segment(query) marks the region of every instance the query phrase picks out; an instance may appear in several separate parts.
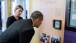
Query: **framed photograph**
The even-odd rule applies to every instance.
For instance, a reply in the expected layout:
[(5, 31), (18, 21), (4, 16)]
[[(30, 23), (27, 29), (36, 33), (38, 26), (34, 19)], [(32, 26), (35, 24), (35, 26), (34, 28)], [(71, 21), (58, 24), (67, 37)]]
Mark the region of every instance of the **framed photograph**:
[(55, 35), (51, 35), (51, 43), (60, 43), (60, 37)]
[(46, 33), (41, 33), (40, 36), (40, 43), (49, 43), (50, 35), (44, 34)]
[(53, 20), (53, 28), (57, 29), (61, 29), (61, 20)]

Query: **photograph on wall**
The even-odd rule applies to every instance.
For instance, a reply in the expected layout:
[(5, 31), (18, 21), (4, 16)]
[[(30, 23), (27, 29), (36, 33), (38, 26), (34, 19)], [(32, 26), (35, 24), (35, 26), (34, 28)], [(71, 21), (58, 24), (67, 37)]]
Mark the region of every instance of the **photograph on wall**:
[(40, 43), (49, 43), (49, 37), (50, 39), (49, 35), (45, 34), (46, 33), (41, 33), (40, 36)]
[(60, 30), (61, 28), (61, 20), (53, 20), (53, 28), (58, 29)]
[(55, 35), (51, 35), (51, 43), (60, 43), (60, 37), (59, 37)]

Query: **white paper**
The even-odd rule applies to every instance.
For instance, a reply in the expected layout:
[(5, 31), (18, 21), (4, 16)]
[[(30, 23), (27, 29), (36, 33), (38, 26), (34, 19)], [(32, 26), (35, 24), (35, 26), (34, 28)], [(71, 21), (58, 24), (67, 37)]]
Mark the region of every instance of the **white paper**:
[(72, 19), (75, 20), (76, 20), (76, 14), (72, 14)]
[(76, 0), (71, 0), (74, 1)]

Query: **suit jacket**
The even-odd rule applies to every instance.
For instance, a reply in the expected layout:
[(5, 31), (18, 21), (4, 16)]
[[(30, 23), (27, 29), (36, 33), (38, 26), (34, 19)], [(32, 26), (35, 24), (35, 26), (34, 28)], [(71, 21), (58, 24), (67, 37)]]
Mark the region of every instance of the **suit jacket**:
[(33, 36), (35, 31), (34, 32), (32, 20), (30, 19), (22, 20), (24, 19), (16, 21), (11, 25), (1, 34), (0, 39), (0, 43), (30, 43), (31, 40)]

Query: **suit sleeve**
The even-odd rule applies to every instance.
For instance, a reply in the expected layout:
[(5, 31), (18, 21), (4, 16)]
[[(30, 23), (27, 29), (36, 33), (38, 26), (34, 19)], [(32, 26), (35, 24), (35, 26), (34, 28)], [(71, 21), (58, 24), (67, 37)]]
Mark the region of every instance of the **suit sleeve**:
[(12, 20), (11, 18), (8, 18), (6, 24), (7, 29), (12, 23), (11, 19)]
[(30, 43), (31, 40), (34, 34), (34, 31), (32, 30), (28, 30), (26, 31), (25, 31), (21, 33), (21, 43)]

